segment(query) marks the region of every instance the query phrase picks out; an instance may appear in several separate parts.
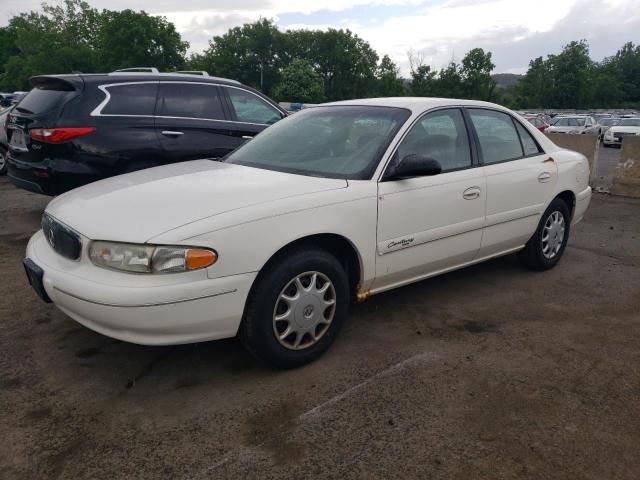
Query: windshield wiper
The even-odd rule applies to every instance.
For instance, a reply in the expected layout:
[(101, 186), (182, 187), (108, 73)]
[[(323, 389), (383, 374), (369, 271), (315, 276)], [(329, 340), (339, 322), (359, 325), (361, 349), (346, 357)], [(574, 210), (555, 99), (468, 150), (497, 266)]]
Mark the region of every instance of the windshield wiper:
[(32, 114), (35, 113), (30, 110), (22, 107), (17, 106), (16, 105), (15, 110), (22, 112), (23, 113)]

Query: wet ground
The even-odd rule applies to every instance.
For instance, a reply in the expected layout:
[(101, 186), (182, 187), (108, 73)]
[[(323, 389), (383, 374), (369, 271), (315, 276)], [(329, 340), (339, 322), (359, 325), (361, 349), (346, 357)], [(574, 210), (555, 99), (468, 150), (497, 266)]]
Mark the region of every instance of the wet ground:
[(275, 372), (255, 363), (234, 340), (175, 347), (143, 347), (112, 340), (81, 327), (51, 305), (41, 303), (27, 285), (21, 263), (28, 236), (37, 229), (46, 198), (14, 189), (4, 178), (0, 180), (0, 264), (3, 268), (0, 308), (0, 479), (137, 478), (327, 478), (594, 479), (639, 479), (640, 470), (640, 201), (596, 194), (585, 220), (574, 229), (565, 255), (556, 269), (541, 274), (525, 271), (512, 255), (377, 296), (356, 307), (332, 350), (312, 365), (293, 371)]

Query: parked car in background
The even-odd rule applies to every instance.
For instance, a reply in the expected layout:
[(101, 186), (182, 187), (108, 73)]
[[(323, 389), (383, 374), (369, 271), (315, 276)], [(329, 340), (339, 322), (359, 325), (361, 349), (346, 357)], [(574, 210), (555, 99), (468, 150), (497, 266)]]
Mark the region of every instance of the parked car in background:
[(605, 133), (603, 139), (603, 145), (606, 147), (614, 146), (621, 147), (624, 137), (636, 135), (640, 135), (640, 117), (635, 118), (621, 118), (616, 125), (610, 127)]
[(553, 119), (550, 126), (545, 132), (550, 133), (585, 134), (596, 135), (600, 135), (600, 128), (596, 121), (591, 116), (577, 116), (558, 116)]
[(52, 75), (33, 77), (32, 83), (34, 87), (9, 115), (7, 124), (9, 177), (15, 185), (28, 190), (49, 195), (56, 195), (99, 179), (164, 164), (203, 158), (221, 158), (287, 114), (280, 106), (259, 92), (236, 81), (202, 75), (184, 74), (164, 74), (153, 72), (116, 72), (110, 74), (78, 75)]
[(219, 162), (203, 160), (170, 165), (111, 178), (69, 192), (48, 203), (41, 227), (27, 245), (25, 267), (32, 286), (45, 301), (52, 301), (74, 320), (104, 335), (139, 344), (178, 344), (238, 336), (255, 356), (276, 367), (294, 367), (313, 361), (333, 343), (345, 321), (350, 302), (508, 253), (518, 252), (522, 262), (534, 271), (555, 267), (564, 252), (572, 225), (581, 220), (591, 200), (588, 160), (581, 154), (559, 148), (520, 116), (500, 106), (479, 101), (424, 98), (381, 98), (340, 102), (304, 109), (273, 126)]
[(606, 118), (601, 118), (599, 121), (600, 128), (601, 132), (601, 140), (603, 139), (604, 135), (609, 128), (618, 124), (620, 120), (619, 118), (612, 117), (608, 117)]
[(13, 108), (13, 106), (9, 107), (0, 107), (0, 176), (6, 175), (8, 167), (7, 160), (8, 145), (7, 141), (6, 128), (7, 117)]
[(525, 119), (535, 127), (542, 132), (544, 132), (550, 125), (544, 117), (540, 115), (525, 115)]

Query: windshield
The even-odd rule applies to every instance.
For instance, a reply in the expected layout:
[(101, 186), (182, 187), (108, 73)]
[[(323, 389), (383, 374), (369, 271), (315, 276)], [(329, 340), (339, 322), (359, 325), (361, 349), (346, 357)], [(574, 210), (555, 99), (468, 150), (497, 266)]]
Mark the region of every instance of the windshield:
[(603, 126), (610, 126), (615, 125), (619, 122), (618, 121), (617, 119), (606, 118), (602, 118), (604, 119), (600, 119), (599, 123)]
[(350, 179), (370, 179), (381, 157), (397, 131), (410, 115), (410, 111), (400, 108), (369, 106), (326, 106), (302, 110), (263, 131), (260, 135), (226, 157), (225, 162), (291, 173), (313, 176)]
[(584, 126), (586, 118), (581, 117), (563, 117), (557, 119), (553, 124), (553, 126), (572, 126), (570, 127)]
[(620, 120), (618, 124), (615, 126), (640, 126), (640, 118), (633, 118), (631, 119), (624, 119)]

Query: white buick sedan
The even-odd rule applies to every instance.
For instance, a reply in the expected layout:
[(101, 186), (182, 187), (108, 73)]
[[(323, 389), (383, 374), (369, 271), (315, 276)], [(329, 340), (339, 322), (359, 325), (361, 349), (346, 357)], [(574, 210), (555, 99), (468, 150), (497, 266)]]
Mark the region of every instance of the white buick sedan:
[(276, 367), (295, 367), (315, 359), (332, 344), (346, 318), (350, 302), (515, 251), (526, 266), (539, 271), (553, 267), (563, 255), (572, 225), (581, 220), (590, 202), (589, 167), (585, 156), (559, 148), (518, 115), (498, 105), (474, 101), (422, 98), (350, 100), (306, 109), (274, 125), (221, 161), (202, 160), (164, 166), (107, 179), (72, 191), (51, 201), (43, 215), (42, 228), (29, 242), (24, 263), (30, 282), (38, 294), (87, 328), (124, 341), (150, 345), (178, 344), (238, 336), (254, 355)]

